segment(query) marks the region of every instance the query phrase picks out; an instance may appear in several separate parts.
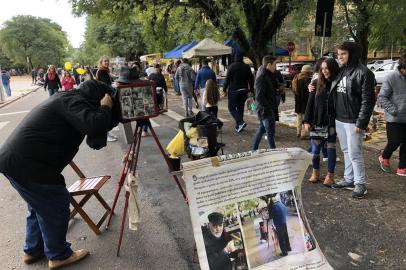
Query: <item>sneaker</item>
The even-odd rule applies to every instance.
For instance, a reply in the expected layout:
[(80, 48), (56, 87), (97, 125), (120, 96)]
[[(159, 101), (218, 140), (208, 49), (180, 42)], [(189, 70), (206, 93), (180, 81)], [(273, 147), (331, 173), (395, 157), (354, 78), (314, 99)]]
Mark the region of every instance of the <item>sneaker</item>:
[(327, 156), (326, 158), (325, 156), (322, 160), (323, 162), (327, 162), (328, 160)]
[(150, 134), (146, 131), (142, 131), (141, 137), (142, 135), (142, 137), (146, 137)]
[(242, 131), (247, 125), (244, 121), (243, 123), (238, 126), (237, 131), (238, 133)]
[(340, 162), (342, 160), (338, 157), (336, 157), (336, 162)]
[(109, 135), (107, 135), (107, 141), (110, 142), (114, 142), (118, 140), (117, 138)]
[(401, 169), (399, 168), (398, 167), (397, 172), (396, 174), (400, 176), (406, 176), (406, 168)]
[(352, 197), (355, 198), (361, 199), (362, 198), (367, 194), (367, 189), (365, 184), (356, 184), (352, 194)]
[(353, 190), (354, 188), (354, 182), (350, 183), (346, 181), (344, 180), (346, 179), (343, 179), (339, 181), (331, 186), (334, 189), (342, 189)]
[(74, 251), (70, 257), (64, 260), (49, 260), (49, 262), (48, 264), (50, 269), (54, 269), (67, 265), (72, 264), (84, 258), (89, 255), (89, 251), (88, 251), (84, 249), (80, 250)]
[(30, 255), (24, 252), (22, 256), (23, 262), (26, 264), (31, 264), (36, 262), (40, 260), (46, 256), (43, 254), (36, 257)]
[(389, 159), (384, 159), (381, 154), (378, 158), (378, 159), (380, 163), (381, 169), (385, 172), (390, 172), (390, 166)]

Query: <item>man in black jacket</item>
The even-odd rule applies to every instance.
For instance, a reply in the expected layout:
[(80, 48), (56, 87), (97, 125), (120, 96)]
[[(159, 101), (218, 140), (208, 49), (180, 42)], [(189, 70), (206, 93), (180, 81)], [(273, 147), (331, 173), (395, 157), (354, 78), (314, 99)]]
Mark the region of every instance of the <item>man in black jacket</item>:
[(269, 147), (270, 148), (276, 148), (274, 139), (275, 133), (275, 114), (277, 110), (276, 90), (273, 83), (273, 76), (272, 72), (276, 71), (276, 66), (277, 60), (273, 57), (268, 55), (263, 57), (262, 61), (263, 67), (260, 71), (255, 81), (255, 98), (257, 105), (257, 110), (258, 116), (260, 123), (255, 135), (253, 142), (252, 149), (257, 150), (262, 137), (266, 131)]
[(66, 239), (69, 217), (69, 193), (65, 185), (65, 181), (61, 172), (72, 160), (78, 151), (81, 143), (87, 134), (87, 144), (96, 150), (106, 145), (107, 131), (116, 124), (115, 116), (112, 112), (113, 103), (111, 98), (112, 88), (101, 82), (90, 80), (81, 84), (79, 89), (54, 95), (33, 109), (16, 128), (0, 148), (0, 172), (4, 174), (11, 184), (28, 204), (28, 213), (26, 229), (26, 239), (24, 247), (23, 259), (25, 263), (32, 263), (45, 256), (49, 259), (49, 267), (54, 268), (73, 263), (83, 258), (90, 253), (86, 250), (73, 251)]
[(254, 93), (254, 79), (249, 65), (245, 64), (242, 56), (237, 56), (236, 61), (229, 66), (226, 77), (223, 90), (226, 95), (228, 89), (228, 108), (230, 113), (236, 122), (235, 129), (237, 132), (241, 132), (246, 126), (246, 124), (243, 119), (244, 110), (245, 102), (248, 96), (248, 92)]
[(224, 219), (222, 213), (214, 212), (208, 215), (209, 222), (208, 226), (202, 228), (202, 230), (206, 251), (206, 253), (210, 269), (211, 270), (231, 270), (232, 266), (230, 258), (237, 258), (236, 249), (234, 243), (230, 238), (228, 234), (224, 230)]
[(360, 51), (358, 45), (354, 42), (345, 42), (338, 47), (338, 59), (342, 67), (338, 76), (332, 83), (331, 90), (334, 96), (335, 116), (336, 131), (340, 142), (341, 149), (344, 155), (345, 163), (344, 179), (331, 186), (333, 188), (353, 190), (352, 198), (363, 198), (367, 193), (365, 167), (362, 149), (362, 143), (365, 131), (368, 125), (375, 103), (375, 94), (374, 89), (375, 83), (374, 74), (365, 66), (360, 63)]

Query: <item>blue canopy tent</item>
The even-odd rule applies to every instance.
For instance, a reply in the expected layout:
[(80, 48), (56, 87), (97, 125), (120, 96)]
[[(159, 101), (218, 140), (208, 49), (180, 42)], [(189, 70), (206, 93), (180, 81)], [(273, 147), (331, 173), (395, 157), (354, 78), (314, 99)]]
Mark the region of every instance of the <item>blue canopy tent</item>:
[(289, 51), (286, 49), (277, 47), (275, 50), (276, 57), (277, 56), (289, 56)]
[(176, 59), (182, 58), (182, 53), (194, 47), (197, 43), (197, 41), (192, 41), (191, 43), (187, 44), (180, 45), (176, 47), (170, 51), (164, 53), (163, 58)]

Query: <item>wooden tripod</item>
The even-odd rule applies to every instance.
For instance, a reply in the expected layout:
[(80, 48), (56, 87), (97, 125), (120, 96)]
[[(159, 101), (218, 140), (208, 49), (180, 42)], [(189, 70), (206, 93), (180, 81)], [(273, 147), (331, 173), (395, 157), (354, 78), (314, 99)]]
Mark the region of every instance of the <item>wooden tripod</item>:
[[(162, 155), (163, 156), (168, 167), (171, 172), (173, 171), (172, 165), (169, 160), (152, 126), (150, 121), (148, 120), (138, 120), (136, 123), (136, 127), (134, 133), (134, 139), (127, 152), (124, 159), (124, 163), (121, 171), (117, 189), (107, 224), (106, 229), (110, 226), (111, 221), (116, 205), (119, 195), (123, 186), (128, 173), (135, 173), (137, 166), (138, 159), (141, 141), (142, 135), (141, 137), (143, 125), (147, 125)], [(130, 192), (126, 190), (125, 197), (125, 201), (119, 239), (117, 252), (117, 256), (119, 256), (122, 240), (127, 212)], [(171, 175), (175, 181), (177, 186), (181, 192), (186, 203), (188, 203), (186, 192), (180, 183), (178, 177), (175, 175)]]

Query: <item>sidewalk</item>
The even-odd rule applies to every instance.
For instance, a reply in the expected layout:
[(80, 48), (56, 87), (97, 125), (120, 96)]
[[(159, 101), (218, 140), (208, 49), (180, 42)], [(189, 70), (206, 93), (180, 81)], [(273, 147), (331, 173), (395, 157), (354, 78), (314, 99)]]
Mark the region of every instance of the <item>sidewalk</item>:
[(37, 85), (32, 85), (31, 83), (32, 81), (31, 76), (12, 76), (10, 80), (11, 93), (11, 97), (7, 97), (4, 93), (5, 99), (6, 100), (1, 103), (0, 101), (0, 108), (4, 107), (13, 102), (41, 88), (41, 86)]

